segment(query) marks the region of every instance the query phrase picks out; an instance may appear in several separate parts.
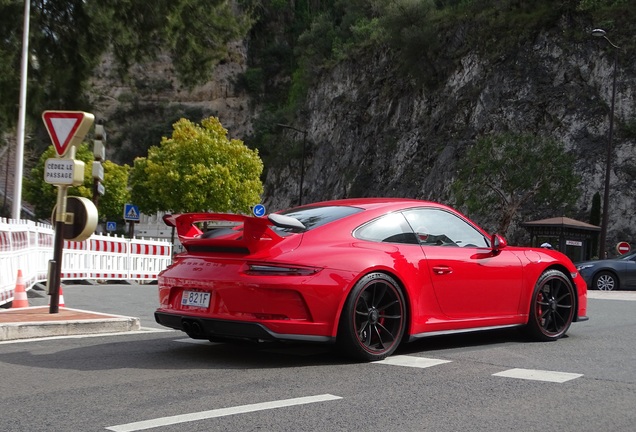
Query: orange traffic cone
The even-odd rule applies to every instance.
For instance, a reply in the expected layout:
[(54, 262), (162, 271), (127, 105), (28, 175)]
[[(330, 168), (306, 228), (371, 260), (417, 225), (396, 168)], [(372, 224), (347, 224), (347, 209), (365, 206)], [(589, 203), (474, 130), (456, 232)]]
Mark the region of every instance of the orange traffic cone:
[[(65, 303), (64, 299), (62, 286), (60, 284), (59, 291), (59, 295), (58, 306), (61, 307), (65, 307)], [(50, 296), (49, 297), (49, 306), (51, 302)]]
[(64, 299), (62, 286), (60, 286), (59, 291), (59, 303), (58, 303), (60, 307), (65, 307), (65, 303)]
[(12, 304), (12, 308), (20, 308), (29, 307), (28, 298), (26, 293), (25, 288), (22, 271), (18, 269), (17, 279), (15, 288), (14, 293), (14, 298)]

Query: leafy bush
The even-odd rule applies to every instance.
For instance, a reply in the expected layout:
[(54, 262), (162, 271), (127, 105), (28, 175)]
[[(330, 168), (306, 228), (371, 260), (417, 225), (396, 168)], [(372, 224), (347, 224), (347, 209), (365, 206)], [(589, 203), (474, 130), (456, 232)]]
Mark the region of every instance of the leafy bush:
[(151, 147), (148, 152), (148, 158), (136, 158), (130, 177), (132, 199), (139, 205), (140, 210), (146, 213), (152, 213), (156, 211), (191, 212), (215, 211), (220, 212), (249, 212), (249, 207), (259, 202), (263, 189), (260, 176), (264, 167), (257, 151), (247, 148), (241, 140), (227, 138), (227, 131), (215, 117), (209, 117), (196, 124), (186, 119), (179, 120), (173, 126), (173, 132), (171, 138), (163, 138), (160, 145)]

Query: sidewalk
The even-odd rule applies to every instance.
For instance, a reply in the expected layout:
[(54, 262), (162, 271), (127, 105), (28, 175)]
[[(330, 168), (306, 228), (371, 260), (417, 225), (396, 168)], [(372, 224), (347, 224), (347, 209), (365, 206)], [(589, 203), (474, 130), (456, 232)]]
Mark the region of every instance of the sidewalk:
[(59, 312), (55, 314), (49, 314), (49, 306), (37, 306), (24, 308), (0, 309), (0, 341), (60, 336), (108, 333), (135, 331), (140, 329), (140, 320), (137, 318), (106, 314), (63, 307), (59, 307)]

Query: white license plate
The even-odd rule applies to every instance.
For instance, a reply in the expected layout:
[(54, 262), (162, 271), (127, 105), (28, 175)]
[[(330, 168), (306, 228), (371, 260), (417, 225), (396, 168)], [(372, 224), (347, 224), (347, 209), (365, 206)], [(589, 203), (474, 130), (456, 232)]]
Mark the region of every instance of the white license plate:
[(182, 296), (181, 302), (182, 306), (188, 306), (206, 308), (209, 306), (210, 299), (211, 295), (209, 292), (187, 291), (183, 291)]

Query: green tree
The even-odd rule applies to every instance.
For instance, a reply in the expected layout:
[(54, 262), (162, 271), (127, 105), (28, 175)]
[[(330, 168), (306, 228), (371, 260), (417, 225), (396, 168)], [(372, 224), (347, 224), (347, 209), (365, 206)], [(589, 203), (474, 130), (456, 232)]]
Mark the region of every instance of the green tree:
[(109, 160), (103, 161), (105, 193), (100, 197), (98, 203), (98, 208), (101, 221), (121, 221), (123, 224), (123, 214), (125, 204), (130, 202), (130, 190), (128, 187), (129, 175), (131, 167), (127, 164), (119, 165)]
[[(98, 212), (100, 220), (123, 219), (123, 212), (124, 206), (129, 200), (130, 194), (127, 188), (129, 165), (120, 166), (110, 161), (104, 161), (104, 178), (105, 194), (99, 199)], [(57, 200), (57, 187), (44, 181), (44, 166), (47, 159), (56, 157), (54, 146), (50, 146), (42, 155), (36, 165), (31, 171), (30, 177), (25, 177), (23, 185), (23, 193), (26, 201), (33, 205), (36, 217), (40, 219), (49, 219)], [(85, 162), (84, 181), (82, 185), (68, 188), (68, 196), (78, 196), (92, 199), (92, 189), (93, 185), (92, 170), (93, 154), (85, 142), (76, 149), (75, 159)]]
[(574, 204), (579, 195), (578, 188), (579, 178), (574, 172), (574, 156), (566, 152), (561, 144), (552, 139), (532, 135), (510, 134), (483, 137), (467, 151), (466, 156), (460, 160), (456, 179), (452, 185), (452, 191), (458, 206), (465, 206), (469, 213), (484, 214), (498, 209), (500, 213), (498, 232), (505, 234), (512, 222), (524, 206), (545, 207), (553, 208), (560, 213), (564, 207)]
[(250, 206), (259, 203), (263, 188), (260, 178), (263, 168), (263, 164), (256, 150), (249, 149), (241, 140), (227, 138), (227, 132), (216, 117), (202, 119), (200, 126), (186, 119), (182, 119), (174, 124), (171, 138), (163, 138), (160, 145), (149, 148), (148, 157), (135, 159), (130, 178), (132, 200), (143, 213), (153, 213), (157, 211), (186, 212), (214, 211), (219, 212), (248, 212)]

